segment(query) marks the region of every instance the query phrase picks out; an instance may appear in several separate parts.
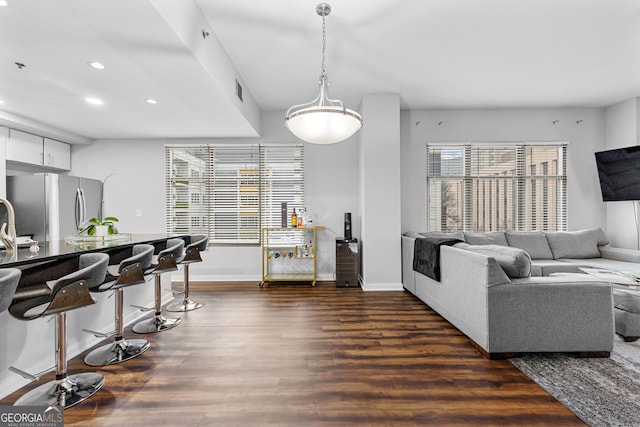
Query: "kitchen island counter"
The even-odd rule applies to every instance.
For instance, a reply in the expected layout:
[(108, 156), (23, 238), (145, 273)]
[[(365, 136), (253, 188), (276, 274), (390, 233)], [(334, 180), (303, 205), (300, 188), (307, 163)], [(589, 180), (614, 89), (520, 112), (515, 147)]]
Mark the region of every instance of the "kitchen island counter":
[(64, 241), (40, 242), (39, 251), (34, 253), (30, 251), (30, 247), (19, 248), (14, 256), (7, 256), (5, 249), (0, 249), (0, 268), (17, 267), (24, 266), (28, 264), (59, 260), (68, 257), (73, 257), (78, 256), (83, 253), (94, 252), (108, 252), (133, 246), (133, 245), (142, 243), (151, 244), (155, 246), (164, 242), (169, 238), (178, 237), (184, 238), (186, 236), (170, 236), (162, 234), (127, 234), (128, 238), (112, 239), (114, 240), (96, 238), (95, 240), (79, 240), (73, 243), (68, 243)]
[(0, 268), (18, 268), (22, 270), (22, 275), (18, 287), (25, 286), (44, 280), (52, 280), (57, 278), (76, 267), (78, 258), (81, 254), (95, 252), (103, 252), (108, 254), (110, 258), (109, 264), (117, 264), (122, 260), (130, 256), (131, 252), (131, 247), (137, 244), (150, 244), (155, 247), (154, 254), (166, 248), (166, 240), (173, 238), (181, 238), (185, 240), (185, 245), (190, 243), (190, 236), (180, 236), (161, 234), (130, 234), (125, 237), (113, 239), (97, 239), (92, 241), (87, 239), (79, 239), (71, 243), (59, 241), (40, 243), (39, 252), (31, 252), (29, 247), (19, 249), (12, 256), (8, 256), (4, 250), (0, 251), (0, 257), (3, 257), (0, 263)]

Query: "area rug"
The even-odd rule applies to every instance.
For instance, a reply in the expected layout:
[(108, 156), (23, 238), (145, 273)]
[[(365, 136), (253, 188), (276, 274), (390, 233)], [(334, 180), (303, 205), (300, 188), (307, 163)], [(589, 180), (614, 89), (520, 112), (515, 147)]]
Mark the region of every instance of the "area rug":
[(626, 343), (617, 337), (611, 358), (580, 358), (564, 354), (527, 354), (520, 358), (508, 359), (511, 363), (562, 403), (587, 424), (594, 427), (605, 426), (640, 426), (640, 340), (633, 343)]

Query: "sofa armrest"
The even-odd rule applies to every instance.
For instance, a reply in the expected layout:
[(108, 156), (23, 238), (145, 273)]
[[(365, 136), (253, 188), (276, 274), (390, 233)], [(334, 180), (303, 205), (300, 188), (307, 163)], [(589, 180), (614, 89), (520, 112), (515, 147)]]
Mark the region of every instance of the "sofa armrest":
[(592, 280), (586, 276), (583, 280), (576, 277), (537, 277), (531, 281), (493, 287), (489, 289), (489, 301), (488, 308), (490, 333), (487, 351), (491, 353), (517, 352), (592, 352), (611, 351), (613, 347), (614, 322), (612, 288), (610, 284)]
[(462, 247), (454, 246), (445, 246), (441, 248), (441, 273), (443, 277), (442, 281), (456, 281), (465, 284), (471, 282), (480, 283), (486, 287), (504, 284), (511, 283), (511, 280), (494, 257), (486, 254), (473, 252)]
[(602, 258), (614, 260), (627, 262), (640, 263), (640, 251), (620, 248), (616, 248), (607, 246), (600, 246), (599, 249)]

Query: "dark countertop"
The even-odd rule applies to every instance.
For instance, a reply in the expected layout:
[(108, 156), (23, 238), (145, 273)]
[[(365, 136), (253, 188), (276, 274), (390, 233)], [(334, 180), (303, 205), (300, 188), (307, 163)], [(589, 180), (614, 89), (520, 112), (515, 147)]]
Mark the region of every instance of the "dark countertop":
[(94, 252), (110, 252), (113, 250), (124, 249), (136, 244), (143, 243), (158, 245), (173, 237), (180, 237), (184, 238), (186, 236), (175, 236), (163, 234), (130, 234), (121, 236), (113, 240), (99, 240), (91, 241), (85, 240), (72, 243), (66, 243), (65, 241), (39, 242), (39, 251), (36, 253), (31, 253), (29, 247), (19, 248), (16, 254), (12, 257), (7, 257), (4, 249), (0, 249), (0, 268), (13, 267), (21, 267), (31, 264), (61, 260), (71, 257), (76, 257), (83, 253)]

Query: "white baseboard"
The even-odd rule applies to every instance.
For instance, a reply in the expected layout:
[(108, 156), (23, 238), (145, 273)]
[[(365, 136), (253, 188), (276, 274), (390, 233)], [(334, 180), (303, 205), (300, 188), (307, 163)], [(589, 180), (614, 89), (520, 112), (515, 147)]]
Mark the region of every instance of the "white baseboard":
[[(262, 277), (254, 275), (240, 276), (236, 275), (232, 276), (204, 275), (190, 275), (190, 282), (253, 282), (260, 283)], [(395, 283), (364, 283), (360, 277), (360, 282), (361, 286), (364, 291), (402, 291), (404, 288), (401, 282)], [(324, 275), (318, 275), (317, 280), (320, 281), (334, 281), (335, 277), (329, 273)], [(175, 275), (171, 277), (172, 282), (177, 283), (181, 283), (183, 279), (182, 275)]]
[[(257, 283), (261, 282), (261, 276), (257, 275), (235, 275), (231, 276), (217, 275), (197, 275), (189, 274), (189, 283), (198, 282), (251, 282), (255, 281)], [(171, 278), (172, 283), (183, 283), (183, 275), (172, 275)]]
[(403, 289), (402, 283), (365, 283), (361, 280), (361, 286), (364, 291), (402, 291)]
[[(190, 274), (189, 279), (190, 282), (254, 282), (259, 283), (262, 278), (258, 275), (235, 275), (231, 276), (215, 275), (196, 275)], [(330, 274), (317, 275), (317, 281), (334, 281), (335, 279), (334, 275)], [(182, 283), (183, 279), (183, 275), (172, 275), (171, 278), (172, 283)]]

